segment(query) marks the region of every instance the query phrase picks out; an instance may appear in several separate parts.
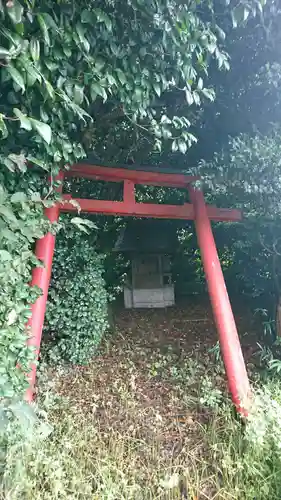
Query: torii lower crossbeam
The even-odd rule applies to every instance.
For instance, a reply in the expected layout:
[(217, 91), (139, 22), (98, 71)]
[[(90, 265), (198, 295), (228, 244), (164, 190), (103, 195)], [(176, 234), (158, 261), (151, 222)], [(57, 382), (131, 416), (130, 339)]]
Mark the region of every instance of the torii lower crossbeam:
[[(250, 387), (237, 331), (220, 264), (211, 227), (211, 220), (232, 222), (241, 220), (241, 212), (237, 210), (222, 209), (211, 206), (206, 206), (202, 192), (191, 185), (199, 178), (187, 176), (181, 173), (159, 172), (152, 170), (108, 167), (85, 164), (74, 165), (65, 173), (66, 177), (82, 177), (113, 182), (124, 182), (123, 201), (79, 199), (74, 200), (68, 195), (63, 195), (61, 203), (52, 210), (51, 217), (53, 222), (58, 221), (59, 211), (77, 212), (77, 201), (82, 212), (129, 216), (180, 219), (194, 220), (205, 273), (217, 328), (229, 386), (233, 401), (238, 411), (246, 416), (250, 391)], [(39, 353), (45, 311), (47, 299), (55, 237), (48, 234), (36, 244), (36, 256), (43, 262), (44, 266), (39, 273), (35, 270), (33, 274), (32, 285), (38, 285), (42, 290), (42, 295), (32, 308), (32, 316), (29, 324), (31, 328), (31, 343)], [(152, 185), (189, 189), (191, 202), (181, 205), (164, 205), (145, 203), (137, 203), (135, 199), (135, 184)], [(31, 402), (35, 380), (35, 367), (33, 366), (27, 398)], [(50, 215), (47, 209), (46, 216)]]
[[(120, 202), (116, 201), (83, 199), (77, 198), (72, 198), (68, 195), (64, 195), (61, 207), (61, 211), (66, 212), (77, 212), (77, 204), (79, 205), (82, 212), (89, 213), (97, 213), (107, 215), (143, 217), (170, 219), (195, 220), (193, 205), (188, 203), (181, 205), (163, 205), (147, 203), (129, 203), (125, 201)], [(211, 206), (207, 206), (207, 211), (209, 219), (215, 221), (236, 222), (241, 220), (241, 212), (237, 210), (222, 209)], [(74, 204), (70, 201), (75, 202)]]

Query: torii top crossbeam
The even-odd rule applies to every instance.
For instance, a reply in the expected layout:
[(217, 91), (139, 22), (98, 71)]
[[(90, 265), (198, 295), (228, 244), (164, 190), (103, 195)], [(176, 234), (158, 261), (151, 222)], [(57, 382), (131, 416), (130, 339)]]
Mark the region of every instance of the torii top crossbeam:
[[(135, 200), (135, 185), (139, 184), (189, 189), (188, 188), (191, 184), (199, 180), (199, 176), (191, 176), (162, 169), (148, 170), (143, 167), (139, 167), (135, 169), (123, 167), (109, 167), (79, 163), (71, 166), (69, 170), (65, 172), (65, 177), (76, 177), (114, 182), (124, 182), (123, 193), (123, 201), (97, 200), (76, 198), (75, 201), (80, 205), (81, 211), (89, 213), (99, 213), (115, 215), (178, 219), (194, 220), (194, 208), (192, 203), (185, 203), (182, 205), (172, 205), (144, 203), (137, 203)], [(208, 215), (211, 220), (218, 221), (237, 221), (241, 220), (241, 213), (239, 210), (218, 208), (211, 206), (207, 206)], [(71, 199), (71, 195), (63, 195), (64, 202), (60, 209), (63, 211), (76, 211), (75, 204), (67, 202)]]
[[(60, 211), (75, 212), (78, 203), (82, 212), (129, 216), (194, 220), (209, 292), (218, 333), (230, 391), (236, 407), (240, 413), (247, 414), (247, 409), (250, 392), (250, 388), (239, 339), (218, 256), (212, 231), (210, 220), (235, 222), (241, 220), (241, 214), (240, 210), (217, 208), (213, 206), (206, 206), (203, 194), (194, 184), (200, 178), (179, 172), (163, 170), (156, 167), (107, 167), (86, 162), (73, 165), (67, 170), (60, 174), (60, 178), (80, 177), (95, 180), (123, 183), (123, 200), (119, 201), (73, 198), (69, 195), (62, 194), (62, 201), (54, 206), (45, 210), (46, 216), (53, 222), (58, 220)], [(31, 307), (32, 315), (29, 321), (31, 332), (29, 343), (39, 352), (50, 278), (56, 235), (49, 233), (36, 242), (35, 256), (43, 262), (44, 266), (33, 269), (32, 284), (42, 289), (42, 294)], [(180, 205), (172, 205), (145, 203), (138, 203), (135, 199), (135, 188), (137, 184), (179, 188), (188, 190), (190, 202)], [(29, 378), (30, 386), (27, 396), (28, 401), (32, 399), (37, 367), (33, 365)]]

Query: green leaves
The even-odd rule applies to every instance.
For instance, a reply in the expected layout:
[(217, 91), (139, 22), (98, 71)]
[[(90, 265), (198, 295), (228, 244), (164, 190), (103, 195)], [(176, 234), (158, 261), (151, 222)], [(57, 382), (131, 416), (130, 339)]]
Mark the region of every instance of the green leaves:
[(77, 83), (74, 87), (73, 95), (75, 103), (81, 105), (84, 99), (84, 90), (83, 86), (77, 85)]
[(45, 80), (45, 85), (47, 92), (48, 96), (53, 100), (55, 99), (55, 91), (53, 87), (50, 83), (49, 81)]
[(13, 110), (15, 115), (19, 118), (20, 122), (20, 127), (28, 131), (32, 130), (32, 125), (28, 117), (22, 113), (19, 109), (15, 108)]
[(12, 261), (13, 257), (12, 256), (8, 251), (4, 250), (0, 250), (0, 258), (1, 262), (5, 262)]
[(88, 234), (89, 233), (88, 229), (97, 229), (97, 227), (92, 221), (78, 217), (75, 217), (70, 220), (71, 224), (75, 225), (79, 230), (84, 232)]
[(206, 98), (211, 101), (214, 101), (215, 99), (215, 93), (214, 89), (210, 88), (203, 88), (201, 92), (204, 96)]
[(81, 43), (86, 52), (89, 52), (90, 48), (90, 45), (86, 37), (85, 36), (85, 29), (81, 23), (77, 23), (76, 27), (76, 31), (78, 35), (80, 43)]
[(103, 23), (104, 23), (108, 31), (111, 31), (112, 29), (112, 22), (110, 18), (106, 12), (98, 8), (94, 9), (94, 11), (95, 14), (98, 22)]
[(0, 59), (5, 59), (10, 58), (10, 51), (2, 47), (0, 47)]
[(11, 203), (22, 203), (27, 201), (27, 195), (23, 192), (15, 192), (11, 197)]
[(200, 76), (197, 83), (197, 88), (198, 90), (202, 90), (203, 88), (203, 80)]
[(91, 97), (93, 101), (95, 100), (97, 95), (103, 98), (104, 101), (108, 100), (107, 99), (107, 95), (105, 89), (97, 82), (93, 82), (91, 86), (90, 93), (91, 91)]
[(158, 96), (159, 98), (161, 94), (161, 88), (159, 83), (155, 82), (154, 84), (153, 82), (153, 88)]
[(81, 17), (81, 22), (84, 23), (91, 23), (95, 20), (95, 16), (94, 16), (93, 12), (86, 9), (85, 8), (82, 12)]
[(31, 39), (29, 46), (29, 50), (32, 58), (34, 62), (37, 62), (39, 60), (40, 54), (40, 43), (38, 39)]
[(18, 86), (22, 91), (22, 94), (25, 90), (25, 83), (23, 78), (20, 72), (15, 67), (10, 64), (11, 65), (8, 65), (6, 69), (7, 71), (10, 75), (13, 80)]
[(48, 30), (48, 27), (44, 18), (43, 15), (38, 14), (37, 17), (38, 22), (42, 33), (45, 45), (48, 48), (50, 45), (50, 38)]
[(241, 4), (240, 4), (232, 10), (232, 17), (233, 27), (235, 28), (239, 25), (247, 20), (249, 16), (250, 12), (250, 10), (247, 5)]
[(178, 148), (181, 153), (184, 154), (187, 152), (187, 144), (183, 139), (179, 139), (178, 142)]
[(55, 32), (58, 31), (58, 26), (56, 22), (52, 16), (48, 13), (44, 12), (41, 16), (43, 19), (47, 28), (49, 28)]
[(15, 115), (19, 118), (21, 128), (25, 129), (25, 130), (29, 131), (33, 129), (37, 131), (38, 133), (44, 140), (47, 144), (50, 144), (52, 136), (52, 132), (50, 126), (47, 124), (39, 121), (33, 118), (28, 117), (22, 113), (19, 109), (15, 108), (14, 107), (14, 111)]
[(48, 170), (48, 165), (43, 161), (39, 159), (29, 155), (27, 158), (27, 161), (36, 165), (40, 167), (45, 170)]
[[(250, 1), (240, 0), (236, 6), (231, 10), (233, 26), (235, 28), (240, 25), (244, 25), (250, 16), (254, 18), (255, 17), (262, 14), (267, 2), (266, 0), (254, 0)], [(274, 13), (274, 6), (272, 11)]]
[(116, 71), (119, 82), (123, 85), (127, 82), (127, 80), (126, 76), (122, 70), (123, 69), (117, 68), (116, 67)]
[(16, 165), (16, 166), (21, 172), (25, 172), (26, 170), (26, 159), (24, 154), (16, 154), (10, 153), (7, 158)]
[(21, 23), (22, 19), (23, 12), (23, 8), (19, 1), (17, 0), (13, 0), (11, 3), (10, 1), (8, 6), (7, 4), (7, 11), (8, 15), (13, 23), (16, 24), (17, 24)]
[(190, 90), (187, 88), (185, 88), (185, 94), (186, 100), (189, 106), (193, 104), (193, 98), (191, 90)]
[(52, 132), (50, 126), (47, 124), (39, 121), (32, 118), (29, 119), (29, 120), (32, 126), (39, 134), (44, 140), (47, 144), (50, 144), (52, 136)]
[(0, 114), (0, 132), (3, 139), (4, 139), (8, 136), (8, 132), (4, 119), (4, 115), (2, 114)]

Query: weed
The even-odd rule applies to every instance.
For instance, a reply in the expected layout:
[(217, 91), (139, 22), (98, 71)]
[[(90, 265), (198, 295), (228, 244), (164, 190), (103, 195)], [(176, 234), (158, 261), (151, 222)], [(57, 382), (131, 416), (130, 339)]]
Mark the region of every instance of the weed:
[(275, 374), (280, 374), (281, 370), (281, 360), (277, 359), (273, 359), (269, 361), (269, 370), (274, 371)]
[(272, 345), (276, 339), (276, 321), (271, 318), (269, 313), (268, 310), (264, 309), (256, 309), (254, 314), (258, 314), (263, 318), (262, 323), (262, 336), (261, 341), (269, 345)]
[(213, 354), (215, 362), (220, 362), (221, 360), (221, 354), (219, 341), (217, 341), (215, 345), (211, 348), (210, 348), (208, 352), (211, 354)]
[(217, 409), (222, 404), (224, 395), (222, 391), (214, 385), (214, 382), (210, 377), (206, 376), (202, 379), (201, 386), (201, 388), (199, 401), (202, 406), (204, 406), (208, 408)]

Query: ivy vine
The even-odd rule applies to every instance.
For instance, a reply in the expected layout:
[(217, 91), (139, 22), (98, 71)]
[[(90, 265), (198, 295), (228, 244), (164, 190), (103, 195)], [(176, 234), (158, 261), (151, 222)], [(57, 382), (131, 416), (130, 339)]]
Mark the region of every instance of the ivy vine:
[(95, 252), (93, 232), (86, 236), (84, 232), (79, 232), (70, 223), (65, 225), (65, 229), (58, 235), (46, 316), (45, 333), (49, 340), (47, 347), (50, 359), (54, 362), (64, 361), (76, 364), (86, 364), (96, 352), (107, 327), (107, 306), (108, 298), (103, 277), (103, 266), (102, 257)]

